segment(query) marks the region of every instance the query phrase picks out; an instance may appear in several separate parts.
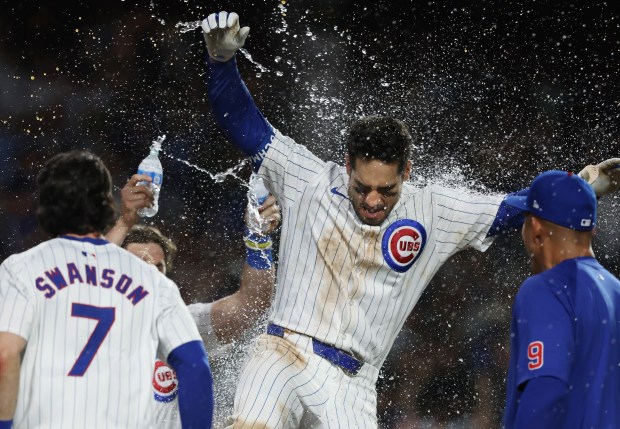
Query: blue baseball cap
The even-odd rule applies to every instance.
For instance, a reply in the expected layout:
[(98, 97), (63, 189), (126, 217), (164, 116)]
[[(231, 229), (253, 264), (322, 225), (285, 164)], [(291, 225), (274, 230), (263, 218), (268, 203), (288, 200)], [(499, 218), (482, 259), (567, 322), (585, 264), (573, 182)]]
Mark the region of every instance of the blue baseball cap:
[(509, 205), (561, 226), (578, 231), (590, 231), (595, 227), (597, 202), (595, 194), (591, 186), (584, 180), (575, 174), (563, 171), (546, 171), (536, 177), (529, 188), (527, 195), (521, 196), (507, 196), (504, 201)]

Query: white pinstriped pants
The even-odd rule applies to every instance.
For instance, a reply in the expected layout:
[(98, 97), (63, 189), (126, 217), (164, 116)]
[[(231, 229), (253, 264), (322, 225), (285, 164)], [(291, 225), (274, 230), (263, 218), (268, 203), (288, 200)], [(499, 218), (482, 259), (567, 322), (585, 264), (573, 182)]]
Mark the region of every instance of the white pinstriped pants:
[(250, 358), (243, 370), (236, 390), (233, 413), (228, 428), (240, 429), (339, 428), (363, 428), (374, 429), (378, 427), (376, 413), (377, 406), (375, 386), (379, 370), (366, 363), (356, 376), (349, 375), (340, 368), (319, 356), (314, 354), (311, 338), (285, 330), (284, 338), (265, 334), (259, 336), (256, 341)]

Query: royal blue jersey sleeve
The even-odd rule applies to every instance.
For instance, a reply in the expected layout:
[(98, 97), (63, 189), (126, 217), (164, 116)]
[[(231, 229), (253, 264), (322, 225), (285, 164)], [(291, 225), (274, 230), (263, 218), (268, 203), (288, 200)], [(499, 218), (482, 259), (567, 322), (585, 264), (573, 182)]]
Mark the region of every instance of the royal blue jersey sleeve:
[(520, 396), (519, 404), (513, 429), (561, 429), (566, 411), (565, 399), (568, 388), (567, 384), (556, 378), (552, 377), (543, 376), (531, 380), (527, 382), (523, 391)]
[(206, 60), (207, 68), (206, 79), (208, 91), (208, 97), (215, 117), (220, 127), (233, 144), (252, 159), (256, 171), (262, 159), (259, 155), (269, 142), (275, 132), (259, 110), (242, 79), (237, 68), (236, 58), (234, 58), (227, 62), (213, 62)]
[(178, 379), (179, 412), (183, 429), (208, 429), (212, 427), (214, 405), (213, 386), (212, 376), (205, 349), (202, 341), (192, 341), (175, 348), (168, 356), (168, 362), (175, 371)]
[[(487, 234), (487, 237), (495, 236), (504, 233), (519, 229), (522, 225), (524, 221), (524, 211), (518, 209), (507, 204), (506, 204), (505, 199), (500, 204), (496, 216), (492, 225)], [(521, 190), (507, 195), (508, 196), (525, 196), (529, 192), (529, 188)]]
[(513, 321), (516, 349), (511, 353), (517, 353), (515, 361), (516, 367), (516, 382), (517, 387), (531, 379), (543, 376), (551, 376), (568, 383), (570, 374), (571, 359), (574, 354), (574, 343), (573, 324), (567, 308), (570, 304), (561, 290), (562, 277), (545, 275), (548, 271), (543, 274), (531, 277), (524, 282), (516, 296), (513, 314)]

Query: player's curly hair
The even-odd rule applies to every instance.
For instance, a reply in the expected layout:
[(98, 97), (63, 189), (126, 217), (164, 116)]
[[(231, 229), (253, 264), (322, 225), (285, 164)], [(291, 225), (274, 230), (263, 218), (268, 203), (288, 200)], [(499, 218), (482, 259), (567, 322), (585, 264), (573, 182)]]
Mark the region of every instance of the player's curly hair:
[(38, 203), (37, 214), (39, 222), (43, 229), (54, 237), (69, 233), (83, 235), (90, 233), (104, 233), (112, 227), (116, 218), (116, 207), (112, 193), (112, 181), (109, 171), (99, 157), (87, 151), (79, 150), (74, 150), (58, 154), (46, 161), (38, 175)]
[(410, 151), (413, 144), (413, 139), (406, 125), (400, 120), (385, 116), (368, 116), (354, 121), (351, 126), (347, 140), (347, 150), (351, 166), (354, 170), (356, 159), (371, 160), (376, 159), (387, 163), (398, 162), (398, 172), (402, 173), (410, 156)]
[(164, 253), (166, 268), (166, 274), (170, 274), (172, 271), (174, 258), (177, 252), (177, 247), (171, 239), (165, 236), (155, 227), (139, 224), (132, 227), (122, 243), (121, 246), (126, 249), (129, 244), (134, 243), (146, 244), (151, 243), (159, 245), (162, 249)]

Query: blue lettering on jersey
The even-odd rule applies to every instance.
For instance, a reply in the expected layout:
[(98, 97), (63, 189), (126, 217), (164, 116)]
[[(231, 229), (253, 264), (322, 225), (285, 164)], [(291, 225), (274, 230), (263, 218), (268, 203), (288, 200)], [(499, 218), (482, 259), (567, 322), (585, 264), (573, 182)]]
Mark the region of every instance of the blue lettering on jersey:
[(142, 287), (143, 286), (139, 286), (131, 292), (127, 297), (132, 303), (134, 306), (142, 300), (149, 292)]
[(35, 287), (39, 290), (43, 292), (45, 292), (45, 298), (50, 298), (54, 296), (55, 292), (53, 288), (48, 284), (47, 283), (43, 284), (41, 284), (45, 282), (44, 278), (40, 277), (38, 277), (35, 281)]
[(85, 265), (86, 277), (86, 283), (95, 286), (97, 285), (97, 278), (96, 267), (94, 266)]
[(67, 266), (69, 281), (70, 284), (74, 284), (77, 279), (79, 283), (83, 283), (84, 282), (79, 271), (74, 263), (68, 263)]
[(382, 241), (382, 253), (385, 261), (393, 270), (401, 273), (407, 271), (419, 257), (423, 251), (427, 240), (427, 234), (425, 229), (419, 222), (409, 219), (400, 219), (388, 226), (384, 233)]
[(116, 290), (122, 294), (125, 294), (132, 282), (132, 278), (128, 277), (127, 275), (123, 274), (116, 285)]
[(66, 287), (67, 283), (65, 279), (61, 273), (58, 267), (54, 267), (54, 268), (50, 270), (45, 272), (45, 273), (49, 280), (51, 280), (54, 284), (58, 290), (60, 290)]
[[(35, 285), (36, 289), (42, 292), (47, 299), (51, 298), (56, 295), (56, 291), (50, 284), (46, 283), (45, 277), (47, 277), (56, 288), (59, 291), (70, 285), (77, 284), (95, 286), (99, 286), (105, 289), (114, 290), (123, 295), (135, 306), (150, 294), (141, 284), (132, 288), (133, 279), (123, 273), (116, 282), (116, 274), (114, 270), (106, 268), (101, 271), (101, 279), (97, 279), (97, 268), (89, 265), (84, 265), (82, 270), (74, 263), (71, 262), (66, 264), (66, 272), (61, 271), (59, 267), (55, 267), (49, 270), (44, 271), (45, 276), (40, 276), (35, 279)], [(65, 279), (68, 278), (69, 282)]]
[(102, 273), (102, 279), (106, 282), (101, 282), (100, 285), (101, 287), (106, 288), (108, 289), (112, 287), (114, 280), (113, 275), (114, 277), (115, 272), (114, 270), (108, 269), (104, 269)]

